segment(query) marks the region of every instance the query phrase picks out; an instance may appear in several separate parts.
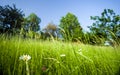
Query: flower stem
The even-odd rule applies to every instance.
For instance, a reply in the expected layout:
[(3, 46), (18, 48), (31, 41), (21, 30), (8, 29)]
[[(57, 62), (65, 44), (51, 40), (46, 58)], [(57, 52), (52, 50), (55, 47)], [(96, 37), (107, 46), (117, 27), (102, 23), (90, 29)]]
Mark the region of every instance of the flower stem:
[(26, 74), (29, 75), (30, 75), (29, 72), (29, 68), (27, 60), (26, 63)]

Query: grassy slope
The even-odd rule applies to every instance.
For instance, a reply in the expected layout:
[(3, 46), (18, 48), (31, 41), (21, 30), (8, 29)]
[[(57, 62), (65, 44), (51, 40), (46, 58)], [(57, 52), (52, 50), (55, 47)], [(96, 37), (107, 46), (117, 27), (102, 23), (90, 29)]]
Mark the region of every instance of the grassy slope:
[[(28, 54), (33, 58), (29, 61), (28, 61), (30, 72), (31, 75), (119, 75), (120, 73), (120, 47), (116, 48), (115, 49), (111, 47), (107, 47), (93, 46), (80, 44), (74, 43), (66, 43), (54, 41), (55, 42), (43, 41), (27, 39), (26, 40), (15, 38), (10, 39), (6, 39), (3, 37), (1, 37), (0, 40), (0, 71), (1, 75), (25, 75), (26, 71), (25, 70), (25, 62), (24, 62), (21, 60), (19, 60), (19, 57), (24, 54)], [(67, 56), (63, 57), (59, 56), (62, 54), (64, 54)], [(81, 52), (77, 51), (82, 48)], [(44, 72), (43, 69), (46, 69)]]

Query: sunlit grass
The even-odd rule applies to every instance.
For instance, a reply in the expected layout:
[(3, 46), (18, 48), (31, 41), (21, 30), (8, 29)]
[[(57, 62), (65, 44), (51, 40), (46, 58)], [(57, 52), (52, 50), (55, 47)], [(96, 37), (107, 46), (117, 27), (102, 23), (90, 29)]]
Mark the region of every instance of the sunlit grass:
[(111, 47), (95, 46), (81, 44), (75, 43), (52, 41), (45, 41), (29, 39), (23, 39), (16, 37), (9, 38), (5, 38), (5, 36), (1, 36), (0, 41), (0, 71), (1, 75), (26, 75), (26, 67), (25, 62), (20, 60), (19, 57), (22, 55), (26, 55), (26, 54), (31, 56), (31, 60), (28, 61), (28, 63), (30, 75), (119, 75), (120, 73), (120, 47), (115, 48)]

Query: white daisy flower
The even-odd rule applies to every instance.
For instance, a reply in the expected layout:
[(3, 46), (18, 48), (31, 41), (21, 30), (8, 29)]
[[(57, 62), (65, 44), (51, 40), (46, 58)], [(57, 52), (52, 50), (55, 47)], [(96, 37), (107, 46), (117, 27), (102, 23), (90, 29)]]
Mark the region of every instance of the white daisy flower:
[(27, 61), (31, 59), (31, 56), (29, 55), (23, 55), (19, 57), (20, 60)]

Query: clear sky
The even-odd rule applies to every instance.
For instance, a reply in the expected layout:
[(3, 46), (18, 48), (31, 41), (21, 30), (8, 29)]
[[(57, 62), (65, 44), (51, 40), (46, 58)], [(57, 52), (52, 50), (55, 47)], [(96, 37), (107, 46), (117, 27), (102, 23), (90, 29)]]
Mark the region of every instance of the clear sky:
[(68, 12), (70, 12), (77, 16), (80, 23), (84, 30), (86, 31), (90, 30), (86, 27), (92, 25), (93, 21), (91, 19), (90, 21), (90, 16), (100, 16), (101, 12), (103, 12), (104, 9), (113, 9), (116, 14), (120, 14), (120, 0), (0, 0), (0, 5), (5, 6), (3, 5), (8, 5), (12, 6), (12, 4), (16, 4), (16, 6), (17, 8), (22, 10), (24, 12), (26, 17), (31, 13), (35, 13), (38, 17), (40, 17), (42, 21), (41, 20), (40, 26), (41, 28), (45, 27), (48, 23), (52, 22), (57, 25), (61, 24), (60, 23), (60, 21), (61, 17), (65, 16)]

